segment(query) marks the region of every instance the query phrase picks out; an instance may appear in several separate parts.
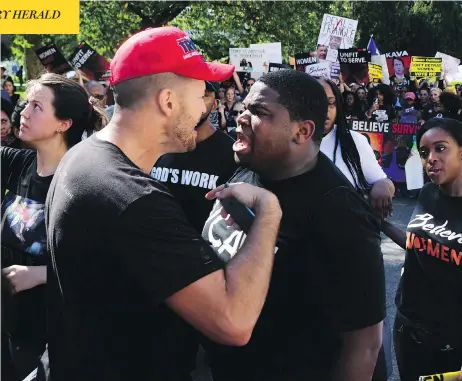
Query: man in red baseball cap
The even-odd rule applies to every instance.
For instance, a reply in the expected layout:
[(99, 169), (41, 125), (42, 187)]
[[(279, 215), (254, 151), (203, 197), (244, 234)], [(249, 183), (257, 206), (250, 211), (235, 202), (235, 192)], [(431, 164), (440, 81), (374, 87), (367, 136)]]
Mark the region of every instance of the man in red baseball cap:
[[(188, 36), (178, 28), (166, 27), (145, 30), (131, 37), (120, 47), (111, 63), (111, 78), (115, 99), (114, 115), (106, 127), (79, 144), (63, 158), (51, 184), (46, 210), (50, 258), (48, 328), (49, 377), (53, 380), (79, 381), (190, 380), (190, 359), (184, 349), (188, 323), (213, 340), (227, 345), (245, 345), (249, 339), (266, 297), (274, 255), (274, 247), (281, 214), (277, 198), (266, 190), (246, 184), (219, 187), (207, 194), (208, 199), (233, 197), (255, 211), (255, 217), (245, 243), (239, 253), (226, 268), (209, 245), (189, 224), (180, 207), (166, 187), (148, 175), (160, 155), (170, 152), (184, 152), (195, 148), (195, 127), (205, 109), (204, 100), (205, 80), (220, 81), (229, 78), (234, 70), (233, 66), (205, 62)], [(44, 379), (40, 367), (38, 379)]]

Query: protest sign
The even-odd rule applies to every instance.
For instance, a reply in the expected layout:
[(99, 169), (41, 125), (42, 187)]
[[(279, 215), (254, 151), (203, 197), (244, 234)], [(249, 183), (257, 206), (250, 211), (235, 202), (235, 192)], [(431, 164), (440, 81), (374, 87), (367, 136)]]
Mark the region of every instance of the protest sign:
[(274, 63), (270, 62), (269, 65), (269, 72), (273, 72), (283, 70), (289, 70), (293, 69), (292, 66), (285, 64)]
[(442, 72), (444, 76), (448, 83), (449, 83), (453, 80), (458, 76), (458, 67), (461, 61), (457, 58), (451, 56), (440, 52), (437, 52), (435, 55), (436, 58), (442, 58)]
[[(357, 132), (366, 137), (370, 146), (371, 146), (374, 152), (376, 158), (379, 163), (383, 152), (383, 132), (378, 132), (379, 127), (372, 126), (372, 122), (367, 122), (352, 121), (350, 124), (352, 130)], [(387, 131), (389, 128), (389, 123), (385, 124)], [(384, 130), (383, 126), (381, 129)]]
[(269, 62), (275, 63), (282, 64), (282, 49), (281, 42), (278, 42), (274, 43), (251, 44), (250, 47), (252, 49), (264, 49), (265, 53), (266, 56)]
[(339, 85), (339, 80), (341, 72), (340, 65), (338, 62), (332, 62), (331, 65), (331, 70), (330, 77), (332, 81), (338, 85)]
[(265, 49), (260, 48), (256, 49), (250, 48), (230, 48), (229, 50), (230, 64), (234, 65), (237, 72), (246, 72), (253, 73), (251, 72), (265, 73), (268, 71), (269, 63), (270, 62), (266, 54)]
[(381, 55), (372, 55), (371, 58), (371, 63), (373, 63), (381, 66), (382, 70), (382, 77), (381, 81), (386, 84), (390, 84), (389, 72), (388, 68), (385, 54)]
[(70, 61), (71, 65), (76, 69), (80, 70), (91, 80), (99, 80), (101, 76), (103, 76), (109, 68), (110, 65), (106, 58), (100, 55), (85, 42), (81, 42), (76, 48), (71, 56)]
[(409, 75), (409, 71), (411, 59), (407, 51), (397, 51), (393, 52), (387, 53), (385, 55), (388, 68), (389, 75), (390, 85), (396, 85), (399, 87), (397, 88), (408, 87), (408, 89), (411, 85), (411, 79)]
[(68, 62), (56, 46), (55, 44), (49, 44), (36, 50), (35, 52), (40, 61), (47, 71), (58, 74), (62, 74), (73, 69)]
[[(366, 136), (380, 164), (387, 176), (397, 183), (407, 183), (405, 167), (411, 153), (414, 137), (421, 128), (421, 124), (413, 124), (378, 122), (352, 121), (350, 124), (351, 129)], [(411, 174), (417, 178), (407, 179), (409, 183), (414, 182), (418, 177), (422, 176), (422, 171)]]
[(362, 84), (369, 83), (368, 66), (368, 62), (370, 62), (371, 57), (371, 53), (365, 49), (352, 48), (350, 49), (338, 49), (338, 57), (340, 64), (341, 73), (343, 77), (344, 82), (348, 84), (355, 83)]
[(318, 59), (315, 53), (311, 52), (307, 53), (303, 53), (297, 54), (295, 56), (295, 62), (296, 70), (305, 72), (306, 70), (305, 71), (306, 66), (314, 64), (318, 62)]
[(441, 76), (442, 62), (442, 58), (413, 56), (411, 62), (410, 76), (417, 79), (424, 78), (431, 78), (435, 77), (438, 78)]
[(312, 76), (326, 78), (330, 79), (331, 75), (331, 62), (327, 61), (323, 61), (318, 63), (306, 66), (305, 71), (307, 73)]
[(353, 45), (358, 23), (358, 21), (346, 18), (328, 14), (324, 14), (317, 43), (317, 51), (320, 60), (328, 60), (332, 62), (337, 62), (337, 50), (351, 48)]
[(382, 69), (381, 65), (376, 64), (372, 63), (368, 63), (368, 66), (370, 81), (374, 83), (378, 83), (380, 79), (381, 81), (383, 76), (382, 73)]

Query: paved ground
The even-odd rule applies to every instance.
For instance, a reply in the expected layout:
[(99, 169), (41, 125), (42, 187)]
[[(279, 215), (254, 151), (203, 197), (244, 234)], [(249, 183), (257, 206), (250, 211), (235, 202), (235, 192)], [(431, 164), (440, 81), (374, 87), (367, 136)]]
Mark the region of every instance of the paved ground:
[[(387, 237), (383, 235), (382, 246), (382, 251), (384, 255), (386, 282), (387, 304), (388, 321), (391, 327), (393, 327), (395, 312), (394, 298), (399, 281), (401, 268), (404, 260), (404, 250), (399, 247)], [(395, 198), (393, 202), (394, 209), (393, 218), (392, 216), (389, 221), (405, 230), (415, 205), (415, 201), (413, 200), (402, 198)], [(388, 381), (400, 381), (399, 375), (397, 369), (395, 358), (394, 359), (394, 371), (392, 376)]]
[[(401, 268), (404, 260), (404, 251), (385, 236), (383, 236), (382, 245), (382, 249), (384, 256), (386, 279), (387, 307), (388, 321), (391, 327), (393, 326), (395, 311), (394, 298), (397, 286), (399, 281)], [(394, 209), (393, 217), (389, 221), (404, 229), (406, 227), (415, 205), (415, 200), (397, 197), (393, 201)], [(202, 369), (196, 373), (195, 381), (212, 381), (211, 376), (207, 369)], [(394, 371), (392, 376), (388, 381), (400, 381), (395, 360), (394, 358)]]

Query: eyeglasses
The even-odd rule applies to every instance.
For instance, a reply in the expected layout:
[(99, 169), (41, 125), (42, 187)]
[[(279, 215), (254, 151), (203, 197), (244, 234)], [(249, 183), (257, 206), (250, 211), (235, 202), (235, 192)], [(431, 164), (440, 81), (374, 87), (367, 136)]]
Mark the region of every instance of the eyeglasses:
[(6, 125), (9, 121), (8, 119), (2, 119), (0, 120), (2, 125)]
[(92, 97), (97, 99), (98, 100), (103, 100), (105, 96), (106, 95), (93, 95)]

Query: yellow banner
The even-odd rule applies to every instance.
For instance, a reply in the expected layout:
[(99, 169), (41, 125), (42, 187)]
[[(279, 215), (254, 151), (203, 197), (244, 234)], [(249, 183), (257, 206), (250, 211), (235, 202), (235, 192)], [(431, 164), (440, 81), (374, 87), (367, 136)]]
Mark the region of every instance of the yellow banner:
[(80, 10), (80, 5), (79, 0), (22, 0), (18, 1), (2, 1), (0, 8), (0, 34), (79, 34)]
[(368, 63), (369, 74), (370, 82), (376, 83), (383, 78), (382, 71), (382, 66), (377, 64), (372, 63)]
[(460, 372), (452, 372), (439, 374), (424, 376), (420, 376), (419, 381), (458, 381), (462, 371)]
[(423, 78), (440, 77), (442, 68), (442, 58), (411, 56), (411, 62), (410, 75), (412, 79), (419, 78)]

